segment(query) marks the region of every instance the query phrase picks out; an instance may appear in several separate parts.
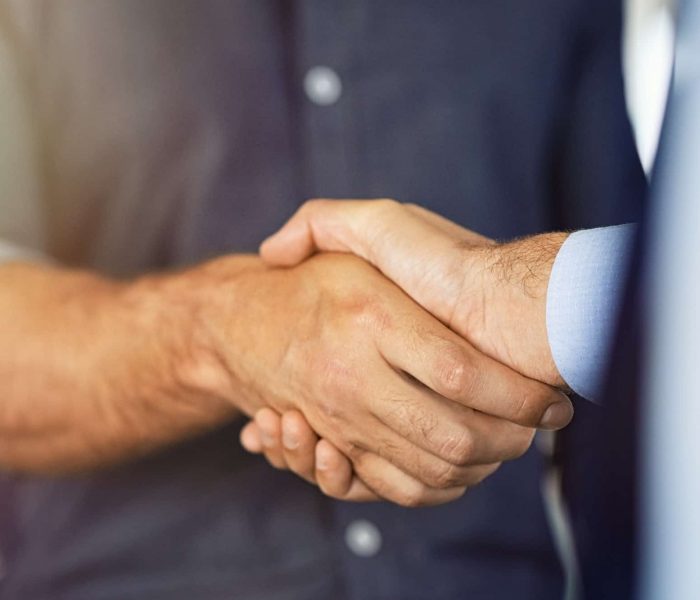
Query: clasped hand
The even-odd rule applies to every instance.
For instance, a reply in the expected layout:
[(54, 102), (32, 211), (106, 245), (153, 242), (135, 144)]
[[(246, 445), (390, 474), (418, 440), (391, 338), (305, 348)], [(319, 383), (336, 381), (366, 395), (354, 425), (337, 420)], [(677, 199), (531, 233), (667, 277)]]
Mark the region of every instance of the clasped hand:
[[(263, 406), (241, 432), (241, 442), (248, 451), (264, 454), (274, 467), (289, 469), (318, 486), (330, 497), (358, 501), (384, 499), (406, 506), (437, 504), (455, 499), (496, 470), (502, 462), (519, 457), (529, 448), (537, 428), (558, 429), (569, 423), (573, 410), (549, 352), (544, 321), (544, 300), (551, 263), (565, 235), (555, 234), (512, 245), (499, 245), (422, 208), (386, 200), (372, 201), (310, 201), (261, 247), (262, 260), (273, 266), (301, 268), (309, 282), (306, 309), (297, 313), (278, 364), (290, 385), (283, 393), (260, 393)], [(295, 303), (278, 309), (294, 313)], [(522, 259), (523, 250), (528, 250), (526, 265)]]

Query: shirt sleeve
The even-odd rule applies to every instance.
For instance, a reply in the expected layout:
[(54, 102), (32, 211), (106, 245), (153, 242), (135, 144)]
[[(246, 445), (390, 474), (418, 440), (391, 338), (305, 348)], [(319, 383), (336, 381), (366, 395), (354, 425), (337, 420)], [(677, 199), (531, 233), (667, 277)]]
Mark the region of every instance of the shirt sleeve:
[(548, 338), (554, 361), (563, 379), (576, 393), (587, 399), (595, 401), (600, 395), (626, 277), (636, 225), (624, 225), (578, 231), (570, 235), (562, 246), (554, 262), (547, 291), (546, 319)]

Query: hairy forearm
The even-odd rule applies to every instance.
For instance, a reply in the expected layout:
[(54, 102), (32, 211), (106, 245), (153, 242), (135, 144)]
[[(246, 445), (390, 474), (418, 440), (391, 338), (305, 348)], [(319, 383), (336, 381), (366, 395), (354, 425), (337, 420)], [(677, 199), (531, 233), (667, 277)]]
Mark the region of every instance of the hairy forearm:
[(569, 234), (555, 232), (518, 239), (507, 243), (467, 250), (468, 260), (474, 272), (481, 274), (468, 284), (470, 297), (480, 297), (480, 302), (472, 303), (473, 309), (465, 314), (471, 322), (464, 326), (466, 330), (472, 332), (474, 342), (483, 351), (530, 377), (561, 388), (567, 388), (556, 367), (549, 344), (546, 322), (546, 304), (548, 284), (553, 264), (558, 252)]
[(0, 468), (28, 472), (63, 472), (92, 468), (138, 456), (158, 447), (211, 428), (237, 415), (224, 370), (211, 348), (201, 310), (206, 292), (191, 273), (145, 278), (130, 282), (111, 281), (91, 273), (19, 264), (0, 266), (0, 330), (3, 334), (0, 355)]

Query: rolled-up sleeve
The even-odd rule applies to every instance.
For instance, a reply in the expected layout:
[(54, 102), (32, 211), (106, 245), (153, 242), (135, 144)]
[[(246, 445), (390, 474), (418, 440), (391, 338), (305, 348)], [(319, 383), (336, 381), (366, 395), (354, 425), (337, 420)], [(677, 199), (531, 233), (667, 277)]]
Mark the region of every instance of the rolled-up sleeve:
[(554, 361), (564, 381), (577, 393), (585, 398), (595, 401), (600, 395), (626, 277), (636, 226), (631, 224), (579, 231), (570, 235), (562, 246), (555, 260), (548, 285), (546, 315), (548, 337)]

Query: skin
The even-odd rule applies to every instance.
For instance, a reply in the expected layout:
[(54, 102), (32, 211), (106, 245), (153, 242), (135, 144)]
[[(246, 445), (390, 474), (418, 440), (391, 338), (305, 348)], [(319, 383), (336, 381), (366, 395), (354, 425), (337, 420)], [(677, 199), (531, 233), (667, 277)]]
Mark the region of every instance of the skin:
[[(529, 447), (536, 426), (563, 427), (571, 417), (571, 402), (557, 390), (522, 375), (481, 352), (424, 309), (367, 262), (350, 255), (321, 254), (290, 268), (272, 268), (253, 256), (227, 256), (185, 271), (142, 277), (132, 281), (112, 281), (95, 273), (17, 263), (0, 267), (0, 327), (7, 352), (0, 356), (2, 400), (0, 407), (0, 467), (14, 472), (65, 473), (93, 469), (134, 458), (247, 415), (265, 422), (265, 415), (294, 414), (326, 441), (301, 439), (297, 454), (314, 447), (314, 472), (324, 465), (324, 447), (347, 457), (357, 478), (348, 485), (354, 499), (384, 498), (409, 507), (451, 501), (495, 470), (501, 461), (518, 457)], [(555, 421), (542, 419), (552, 405), (564, 405), (564, 411)], [(329, 472), (338, 473), (330, 454)]]
[[(353, 253), (374, 265), (425, 308), (484, 353), (528, 376), (564, 390), (566, 386), (556, 368), (547, 339), (545, 312), (547, 284), (554, 259), (567, 235), (555, 232), (499, 245), (422, 208), (389, 200), (368, 201), (335, 201), (317, 200), (306, 203), (281, 230), (262, 244), (261, 255), (270, 264), (292, 266), (319, 252), (328, 251)], [(319, 437), (301, 413), (292, 410), (282, 414), (262, 409), (242, 431), (241, 442), (251, 452), (264, 454), (274, 467), (291, 470), (307, 480), (316, 484), (328, 495), (339, 499), (356, 500), (355, 490), (361, 481), (361, 475), (353, 472), (351, 461), (328, 440)]]

